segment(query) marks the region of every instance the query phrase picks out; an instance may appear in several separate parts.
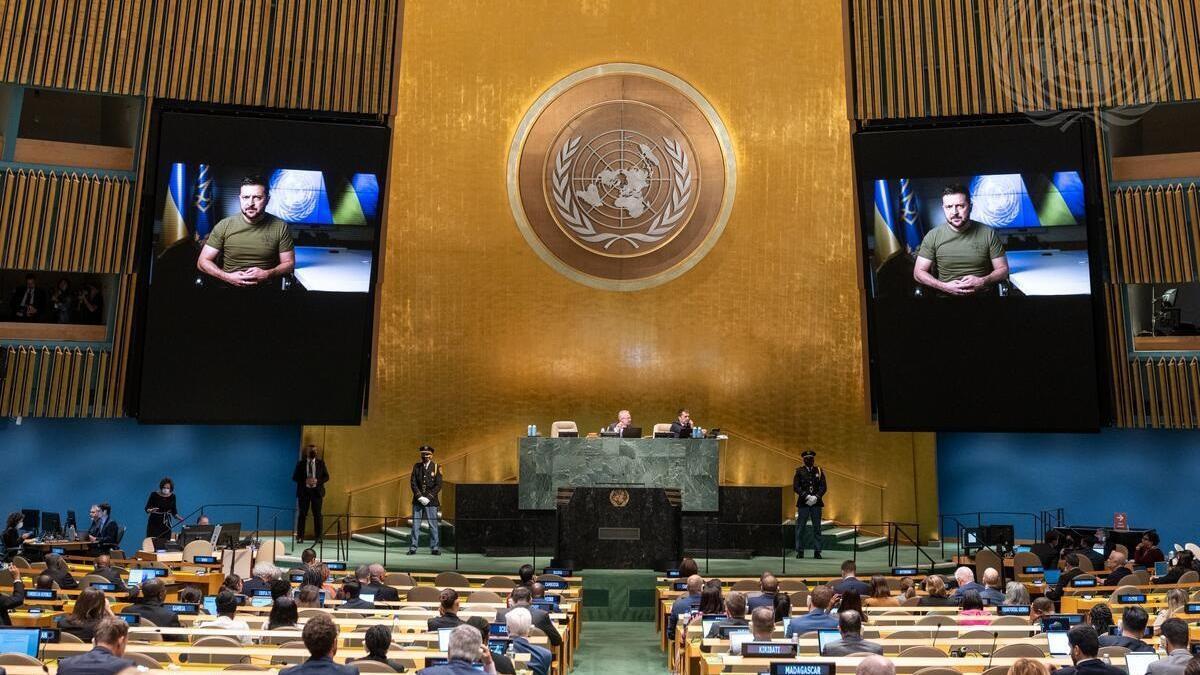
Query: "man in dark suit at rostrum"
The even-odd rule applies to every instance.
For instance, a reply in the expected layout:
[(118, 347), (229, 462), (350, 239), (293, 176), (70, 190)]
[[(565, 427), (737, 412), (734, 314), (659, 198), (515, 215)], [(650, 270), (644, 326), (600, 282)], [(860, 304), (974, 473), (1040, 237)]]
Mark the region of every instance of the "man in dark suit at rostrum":
[(442, 487), (442, 473), (439, 466), (432, 459), (434, 452), (432, 447), (425, 445), (418, 448), (422, 460), (414, 464), (410, 477), (410, 485), (412, 493), (412, 507), (413, 511), (411, 537), (408, 554), (413, 556), (417, 552), (421, 523), (423, 519), (428, 523), (430, 530), (430, 545), (432, 555), (440, 555), (439, 547), (440, 539), (438, 509), (440, 505), (439, 494)]
[(530, 611), (532, 625), (542, 630), (546, 635), (550, 644), (556, 647), (562, 645), (562, 638), (547, 612), (541, 609), (532, 607), (532, 594), (529, 588), (523, 587), (516, 587), (510, 592), (507, 603), (509, 608), (497, 611), (495, 623), (504, 623), (506, 614), (512, 609), (518, 607), (523, 607)]
[(358, 667), (351, 665), (341, 665), (334, 662), (333, 657), (337, 654), (338, 640), (338, 629), (329, 614), (320, 614), (309, 619), (305, 625), (302, 634), (304, 644), (310, 653), (310, 658), (301, 664), (282, 670), (280, 675), (359, 675)]
[(294, 469), (292, 479), (297, 484), (298, 518), (296, 525), (295, 541), (303, 541), (305, 536), (306, 521), (310, 507), (312, 511), (314, 526), (314, 541), (320, 541), (323, 535), (322, 505), (325, 494), (325, 484), (330, 478), (325, 462), (317, 455), (316, 445), (309, 444), (306, 449), (305, 456), (298, 461)]
[(813, 528), (813, 540), (814, 558), (821, 559), (821, 528), (823, 497), (827, 489), (826, 477), (822, 469), (815, 465), (815, 451), (807, 450), (802, 453), (803, 466), (797, 468), (794, 476), (793, 489), (797, 496), (797, 514), (795, 536), (795, 549), (797, 558), (804, 558), (803, 533), (808, 527), (810, 520)]

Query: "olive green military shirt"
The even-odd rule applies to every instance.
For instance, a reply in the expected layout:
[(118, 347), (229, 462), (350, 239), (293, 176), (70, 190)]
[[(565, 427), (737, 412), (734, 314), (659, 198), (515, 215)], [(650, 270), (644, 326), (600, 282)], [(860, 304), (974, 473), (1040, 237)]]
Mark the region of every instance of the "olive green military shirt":
[(993, 271), (991, 260), (1003, 256), (1005, 252), (1003, 243), (994, 229), (976, 221), (970, 220), (967, 227), (957, 233), (949, 224), (940, 225), (926, 234), (920, 245), (918, 256), (933, 261), (938, 279), (945, 283), (970, 275), (985, 277)]
[(239, 213), (222, 219), (214, 228), (204, 244), (222, 251), (221, 267), (224, 272), (229, 273), (254, 267), (266, 270), (276, 267), (279, 263), (279, 253), (294, 251), (294, 243), (286, 222), (270, 214), (266, 214), (255, 224), (247, 223)]

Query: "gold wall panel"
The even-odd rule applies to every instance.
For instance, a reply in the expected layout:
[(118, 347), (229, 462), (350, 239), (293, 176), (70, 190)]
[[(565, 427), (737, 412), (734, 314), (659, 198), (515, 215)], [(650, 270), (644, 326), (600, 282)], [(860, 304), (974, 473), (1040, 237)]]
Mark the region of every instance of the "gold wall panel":
[[(575, 419), (583, 432), (596, 430), (627, 406), (642, 427), (671, 420), (680, 404), (689, 406), (696, 421), (734, 431), (723, 466), (727, 484), (789, 485), (802, 448), (815, 448), (820, 463), (842, 475), (882, 486), (882, 491), (849, 479), (830, 496), (830, 515), (847, 521), (918, 520), (933, 531), (937, 509), (932, 435), (878, 432), (864, 416), (863, 344), (844, 61), (842, 7), (838, 0), (699, 3), (682, 0), (527, 1), (518, 4), (479, 1), (406, 3), (388, 198), (386, 260), (382, 276), (376, 362), (369, 414), (360, 427), (308, 427), (305, 438), (324, 446), (332, 474), (326, 511), (341, 511), (350, 488), (378, 484), (354, 495), (354, 513), (408, 513), (407, 481), (387, 481), (408, 471), (422, 442), (435, 445), (449, 481), (486, 482), (516, 479), (516, 440), (530, 422), (546, 432), (555, 419)], [(513, 223), (505, 188), (505, 160), (516, 125), (537, 96), (551, 84), (584, 67), (615, 61), (649, 64), (685, 79), (712, 103), (728, 126), (738, 160), (738, 189), (729, 223), (718, 245), (690, 272), (663, 286), (627, 294), (598, 290), (567, 280), (540, 260)]]

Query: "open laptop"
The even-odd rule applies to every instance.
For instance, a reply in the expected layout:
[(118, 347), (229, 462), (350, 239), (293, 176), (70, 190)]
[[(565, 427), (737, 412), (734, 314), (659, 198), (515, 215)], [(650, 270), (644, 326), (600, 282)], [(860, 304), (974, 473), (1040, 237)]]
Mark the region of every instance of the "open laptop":
[(818, 654), (824, 654), (826, 646), (830, 643), (841, 639), (841, 634), (839, 630), (818, 630)]
[(605, 431), (600, 434), (603, 437), (639, 438), (642, 438), (642, 428), (638, 427), (627, 427), (622, 430), (612, 431)]
[(1154, 652), (1130, 652), (1125, 655), (1126, 666), (1130, 675), (1146, 675), (1149, 664), (1159, 660), (1160, 657)]
[(1059, 581), (1062, 573), (1058, 570), (1045, 570), (1043, 573), (1044, 582), (1048, 585), (1056, 585)]
[(729, 631), (730, 650), (729, 654), (736, 655), (740, 655), (744, 643), (749, 642), (753, 640), (752, 631), (748, 630)]
[(1070, 655), (1070, 648), (1068, 638), (1068, 633), (1065, 631), (1051, 631), (1046, 633), (1047, 645), (1049, 654), (1054, 657), (1065, 657)]
[(443, 652), (447, 652), (451, 634), (455, 628), (451, 627), (449, 628), (438, 628), (438, 651)]

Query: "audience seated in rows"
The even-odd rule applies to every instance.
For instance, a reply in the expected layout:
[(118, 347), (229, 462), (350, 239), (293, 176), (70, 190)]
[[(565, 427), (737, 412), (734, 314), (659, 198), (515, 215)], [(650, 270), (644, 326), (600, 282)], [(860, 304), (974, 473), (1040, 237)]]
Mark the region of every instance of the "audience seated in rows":
[[(180, 627), (181, 623), (176, 613), (164, 605), (166, 593), (165, 585), (159, 579), (155, 578), (144, 582), (140, 588), (140, 597), (135, 603), (124, 610), (125, 613), (134, 614), (148, 620), (158, 627)], [(181, 640), (181, 636), (163, 636), (168, 640)]]
[(527, 587), (518, 586), (511, 591), (507, 599), (507, 609), (497, 610), (496, 622), (504, 621), (507, 614), (515, 608), (524, 608), (529, 611), (533, 625), (544, 632), (550, 644), (555, 647), (562, 645), (562, 638), (550, 617), (549, 613), (541, 609), (532, 607), (532, 591)]
[(1195, 556), (1191, 551), (1187, 550), (1177, 553), (1166, 575), (1160, 577), (1156, 577), (1151, 580), (1151, 584), (1156, 584), (1169, 585), (1178, 584), (1181, 576), (1189, 572), (1195, 571)]
[(1070, 649), (1070, 657), (1074, 665), (1055, 670), (1055, 675), (1126, 675), (1124, 671), (1105, 663), (1098, 658), (1099, 645), (1098, 636), (1094, 628), (1089, 625), (1080, 625), (1071, 629), (1068, 633), (1068, 642)]
[(959, 603), (957, 599), (951, 597), (946, 585), (945, 581), (940, 575), (930, 575), (925, 580), (925, 590), (927, 595), (919, 598), (918, 603), (919, 606), (957, 606)]
[(807, 614), (790, 619), (785, 630), (785, 636), (790, 637), (812, 631), (837, 628), (837, 618), (828, 613), (833, 596), (833, 589), (826, 585), (816, 586), (809, 594), (807, 604), (809, 610)]
[(318, 608), (322, 606), (320, 600), (320, 590), (317, 586), (309, 585), (301, 585), (296, 599), (298, 608)]
[(1062, 597), (1066, 588), (1070, 587), (1073, 580), (1077, 577), (1086, 573), (1079, 567), (1079, 553), (1068, 553), (1062, 558), (1063, 570), (1058, 581), (1053, 588), (1049, 588), (1045, 590), (1045, 596), (1051, 600), (1058, 602)]
[(59, 588), (65, 590), (76, 590), (79, 586), (78, 581), (72, 576), (66, 562), (61, 555), (51, 553), (45, 556), (44, 561), (47, 567), (42, 573), (51, 577), (54, 583), (58, 584)]
[[(510, 656), (503, 654), (493, 654), (491, 655), (496, 672), (500, 675), (515, 675), (515, 668)], [(482, 642), (482, 646), (486, 649), (489, 630), (489, 625), (486, 619), (478, 616), (468, 618), (466, 624), (474, 628), (479, 632)]]
[(860, 616), (860, 621), (867, 624), (869, 621), (862, 605), (862, 596), (856, 591), (852, 590), (848, 590), (840, 596), (838, 604), (838, 612), (849, 611), (856, 611)]
[(821, 651), (821, 656), (847, 656), (851, 654), (866, 652), (882, 655), (884, 650), (880, 644), (864, 640), (861, 635), (862, 629), (861, 613), (854, 611), (843, 611), (837, 615), (838, 629), (841, 634), (841, 639), (827, 643)]
[(760, 577), (760, 594), (756, 596), (748, 598), (747, 603), (747, 610), (752, 611), (760, 607), (770, 607), (774, 611), (775, 600), (779, 585), (777, 577), (769, 572), (764, 572)]
[(873, 575), (870, 582), (871, 590), (870, 596), (864, 599), (864, 604), (869, 607), (890, 607), (899, 606), (900, 600), (892, 595), (887, 579), (882, 575)]
[(387, 571), (382, 564), (374, 563), (368, 566), (368, 582), (364, 584), (361, 593), (373, 595), (375, 602), (395, 602), (400, 600), (398, 590), (386, 584)]
[(669, 640), (673, 640), (679, 615), (697, 611), (700, 607), (701, 593), (704, 581), (698, 574), (693, 574), (686, 578), (687, 594), (676, 599), (672, 604), (670, 614), (667, 618), (667, 636)]

